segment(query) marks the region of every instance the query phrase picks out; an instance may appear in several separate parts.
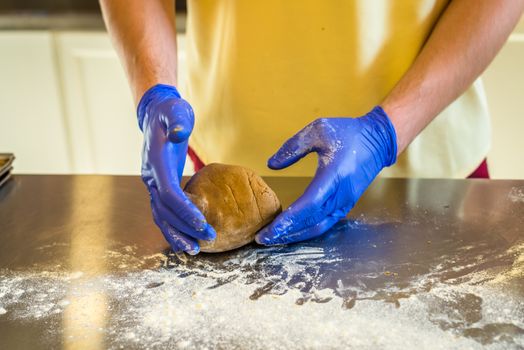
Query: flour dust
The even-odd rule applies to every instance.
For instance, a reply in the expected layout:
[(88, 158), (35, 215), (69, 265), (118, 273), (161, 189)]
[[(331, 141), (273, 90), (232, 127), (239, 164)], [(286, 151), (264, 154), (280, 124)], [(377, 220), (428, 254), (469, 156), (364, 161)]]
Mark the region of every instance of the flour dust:
[[(370, 263), (359, 267), (359, 273), (341, 274), (359, 265), (358, 259), (346, 259), (333, 248), (308, 245), (263, 249), (252, 247), (227, 256), (201, 255), (197, 258), (169, 253), (142, 257), (136, 256), (134, 247), (127, 247), (108, 253), (116, 271), (109, 274), (90, 276), (81, 271), (66, 271), (58, 265), (28, 272), (0, 270), (0, 322), (40, 323), (46, 325), (49, 340), (60, 336), (72, 344), (89, 334), (103, 338), (105, 346), (111, 348), (166, 348), (301, 349), (306, 348), (413, 349), (503, 349), (524, 347), (524, 242), (508, 250), (483, 259), (490, 259), (492, 268), (474, 268), (483, 262), (473, 256), (460, 266), (452, 265), (453, 255), (446, 260), (436, 259), (426, 272), (417, 273), (416, 266), (406, 267), (416, 272), (404, 277), (396, 266), (386, 270)], [(467, 246), (456, 254), (467, 256)], [(154, 261), (158, 268), (145, 268)]]

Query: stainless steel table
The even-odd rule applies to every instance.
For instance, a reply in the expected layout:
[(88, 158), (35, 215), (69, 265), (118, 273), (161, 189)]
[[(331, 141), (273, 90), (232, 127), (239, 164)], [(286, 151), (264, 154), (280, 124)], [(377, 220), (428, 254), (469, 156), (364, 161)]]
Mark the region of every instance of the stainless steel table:
[[(354, 348), (524, 348), (524, 181), (378, 179), (370, 188), (349, 216), (321, 238), (296, 245), (266, 248), (253, 245), (225, 254), (200, 254), (194, 257), (172, 254), (151, 219), (147, 194), (138, 177), (108, 176), (16, 176), (0, 189), (0, 348)], [(307, 178), (266, 178), (286, 207), (308, 184)]]

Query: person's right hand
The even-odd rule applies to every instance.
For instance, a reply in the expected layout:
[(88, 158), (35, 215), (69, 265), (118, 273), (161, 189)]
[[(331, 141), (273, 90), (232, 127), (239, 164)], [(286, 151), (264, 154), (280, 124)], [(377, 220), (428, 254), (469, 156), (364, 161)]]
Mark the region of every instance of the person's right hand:
[(174, 86), (164, 85), (159, 84), (152, 87), (144, 94), (139, 103), (137, 112), (139, 125), (144, 135), (144, 140), (142, 156), (142, 178), (149, 191), (153, 216), (155, 222), (174, 251), (184, 251), (190, 254), (197, 254), (200, 250), (196, 239), (211, 240), (216, 237), (216, 232), (206, 221), (205, 217), (188, 198), (181, 188), (180, 184), (188, 147), (188, 140), (194, 125), (194, 113), (189, 103), (182, 98)]

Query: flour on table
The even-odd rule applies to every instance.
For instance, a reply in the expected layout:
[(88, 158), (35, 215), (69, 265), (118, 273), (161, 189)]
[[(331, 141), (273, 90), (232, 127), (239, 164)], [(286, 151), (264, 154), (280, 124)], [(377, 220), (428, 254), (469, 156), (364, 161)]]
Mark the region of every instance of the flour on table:
[[(253, 349), (352, 348), (374, 349), (379, 348), (402, 349), (410, 348), (447, 349), (503, 349), (524, 347), (524, 306), (521, 301), (524, 276), (524, 242), (498, 255), (486, 257), (471, 256), (462, 266), (454, 266), (452, 256), (439, 260), (428, 271), (405, 279), (398, 275), (394, 266), (386, 271), (370, 263), (369, 271), (346, 280), (332, 278), (330, 267), (341, 269), (360, 262), (344, 260), (328, 247), (301, 246), (243, 250), (225, 260), (216, 261), (210, 256), (193, 257), (157, 254), (146, 257), (137, 257), (132, 246), (108, 253), (108, 258), (119, 273), (91, 276), (81, 271), (66, 271), (58, 265), (47, 269), (24, 272), (0, 270), (0, 320), (7, 318), (24, 322), (47, 322), (50, 336), (61, 336), (60, 332), (68, 333), (67, 340), (74, 341), (75, 333), (67, 329), (74, 326), (102, 334), (108, 348), (134, 347), (165, 348), (249, 348)], [(129, 272), (121, 265), (137, 267), (149, 266), (153, 262), (160, 267)], [(495, 268), (480, 269), (475, 267), (490, 258)], [(511, 262), (510, 267), (502, 268), (498, 261)], [(456, 254), (468, 254), (464, 248)]]
[(508, 198), (513, 202), (524, 202), (524, 189), (522, 188), (517, 187), (513, 187), (510, 192), (509, 191)]

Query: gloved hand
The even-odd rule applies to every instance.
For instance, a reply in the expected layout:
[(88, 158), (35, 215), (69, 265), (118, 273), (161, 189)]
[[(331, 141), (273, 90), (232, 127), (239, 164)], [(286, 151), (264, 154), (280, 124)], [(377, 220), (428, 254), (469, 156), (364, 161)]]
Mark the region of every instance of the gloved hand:
[(175, 87), (167, 85), (155, 85), (146, 92), (139, 103), (137, 112), (139, 125), (144, 135), (144, 140), (142, 156), (142, 178), (149, 191), (153, 216), (155, 222), (174, 251), (183, 251), (196, 255), (199, 251), (199, 246), (196, 239), (214, 239), (216, 235), (215, 231), (206, 221), (204, 216), (186, 196), (180, 186), (185, 161), (188, 147), (188, 140), (194, 125), (194, 113), (188, 102), (181, 98)]
[(258, 243), (266, 245), (283, 244), (306, 240), (322, 234), (331, 228), (337, 221), (346, 216), (369, 185), (382, 169), (395, 163), (397, 151), (397, 142), (394, 127), (383, 109), (378, 106), (361, 118), (323, 118), (313, 121), (285, 143), (268, 161), (268, 166), (272, 169), (283, 169), (293, 164), (312, 151), (318, 153), (318, 166), (314, 178), (305, 190), (304, 194), (277, 217), (274, 221), (259, 232), (255, 238)]

